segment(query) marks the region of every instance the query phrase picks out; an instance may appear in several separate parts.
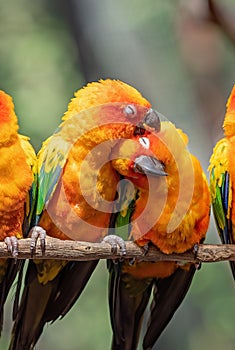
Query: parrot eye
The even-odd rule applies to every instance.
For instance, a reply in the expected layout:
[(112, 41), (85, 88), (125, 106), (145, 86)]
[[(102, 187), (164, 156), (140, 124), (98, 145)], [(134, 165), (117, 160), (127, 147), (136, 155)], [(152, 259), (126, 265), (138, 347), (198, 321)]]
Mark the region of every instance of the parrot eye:
[(148, 138), (146, 137), (141, 137), (140, 139), (139, 137), (139, 142), (144, 148), (149, 149), (150, 147), (150, 142)]
[(127, 105), (124, 110), (124, 113), (129, 117), (134, 117), (136, 115), (137, 111), (136, 112), (136, 107), (132, 105)]

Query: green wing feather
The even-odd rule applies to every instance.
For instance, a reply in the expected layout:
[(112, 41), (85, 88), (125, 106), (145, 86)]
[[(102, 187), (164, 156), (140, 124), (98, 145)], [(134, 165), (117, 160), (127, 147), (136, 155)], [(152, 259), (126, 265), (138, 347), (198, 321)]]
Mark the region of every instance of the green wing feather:
[[(229, 151), (230, 149), (229, 140), (224, 138), (218, 142), (214, 149), (212, 156), (211, 156), (209, 169), (210, 173), (210, 189), (214, 216), (217, 227), (221, 240), (223, 244), (234, 244), (233, 231), (233, 227), (231, 218), (232, 196), (232, 187), (230, 178), (229, 167)], [(235, 262), (230, 261), (230, 265), (234, 279), (235, 279)]]
[(119, 194), (119, 200), (117, 201), (116, 208), (117, 212), (115, 216), (115, 234), (120, 237), (126, 240), (130, 239), (129, 234), (130, 234), (131, 224), (131, 216), (135, 208), (135, 202), (138, 196), (138, 190), (133, 191), (133, 187), (129, 181), (121, 181), (120, 183)]
[[(123, 264), (129, 264), (128, 261), (114, 263), (112, 260), (108, 260), (107, 265), (109, 272), (109, 306), (111, 323), (113, 331), (112, 350), (121, 349), (125, 350), (130, 349), (135, 349), (137, 346), (141, 324), (142, 324), (142, 317), (145, 310), (151, 294), (153, 279), (149, 278), (141, 279), (137, 279), (122, 271)], [(115, 228), (115, 234), (121, 237), (125, 240), (130, 239), (131, 221), (132, 214), (135, 209), (135, 202), (138, 197), (138, 191), (133, 191), (129, 181), (122, 181), (119, 190), (119, 200), (116, 207), (117, 211), (113, 216), (111, 227)]]
[(69, 151), (71, 147), (71, 144), (67, 142), (61, 137), (60, 133), (55, 134), (45, 141), (38, 155), (38, 195), (36, 213), (37, 221), (38, 221), (47, 202), (51, 197), (55, 190), (62, 172), (64, 166), (66, 162)]
[(213, 211), (218, 231), (220, 235), (221, 240), (223, 244), (233, 243), (232, 241), (231, 222), (230, 218), (231, 204), (232, 195), (230, 178), (228, 166), (228, 151), (229, 145), (227, 139), (223, 139), (218, 142), (214, 149), (212, 156), (211, 156), (209, 169), (210, 173), (210, 190), (212, 202)]

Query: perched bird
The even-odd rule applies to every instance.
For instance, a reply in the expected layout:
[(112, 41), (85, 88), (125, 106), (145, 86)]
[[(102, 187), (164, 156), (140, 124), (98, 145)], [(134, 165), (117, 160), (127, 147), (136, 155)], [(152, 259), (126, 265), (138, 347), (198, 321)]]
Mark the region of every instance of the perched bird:
[[(113, 168), (110, 158), (113, 149), (124, 139), (131, 138), (138, 134), (147, 134), (154, 130), (158, 130), (160, 123), (158, 115), (150, 107), (150, 103), (134, 88), (122, 82), (108, 79), (89, 84), (75, 93), (75, 97), (70, 103), (57, 132), (44, 142), (38, 156), (38, 197), (36, 211), (36, 226), (33, 232), (40, 236), (44, 229), (49, 236), (63, 240), (68, 239), (91, 241), (100, 241), (107, 233), (113, 206), (117, 195), (117, 187), (120, 177), (118, 171)], [(41, 334), (46, 323), (63, 316), (68, 312), (80, 295), (96, 266), (98, 261), (72, 262), (74, 261), (34, 260), (29, 262), (28, 268), (26, 273), (24, 289), (14, 325), (10, 349), (25, 350), (33, 348)]]
[[(112, 214), (112, 233), (134, 241), (138, 245), (147, 249), (148, 245), (153, 245), (166, 254), (185, 252), (203, 241), (209, 224), (210, 200), (207, 181), (199, 162), (187, 149), (187, 136), (168, 121), (162, 121), (160, 132), (136, 136), (136, 146), (131, 148), (130, 140), (124, 140), (122, 146), (118, 145), (112, 164), (114, 168), (128, 180), (123, 183), (116, 213)], [(181, 303), (189, 288), (196, 269), (195, 265), (191, 263), (167, 262), (150, 262), (127, 260), (118, 263), (110, 260), (107, 265), (110, 273), (109, 290), (109, 302), (111, 323), (113, 331), (112, 350), (133, 350), (137, 348), (143, 315), (152, 293), (151, 310), (146, 332), (143, 341), (143, 349), (151, 349)], [(138, 160), (142, 163), (141, 167), (143, 171), (136, 172), (135, 169), (138, 165)], [(159, 171), (152, 171), (153, 166), (158, 167)], [(133, 159), (135, 160), (133, 166), (130, 165)]]
[[(221, 240), (223, 244), (234, 244), (235, 240), (235, 231), (234, 227), (235, 223), (235, 212), (233, 202), (234, 202), (235, 166), (233, 152), (235, 149), (235, 86), (234, 86), (227, 102), (227, 108), (223, 125), (224, 133), (225, 137), (218, 141), (213, 151), (210, 161), (209, 169), (210, 173), (210, 189), (213, 212), (216, 224)], [(235, 262), (231, 261), (230, 262), (231, 269), (235, 280)]]
[(3, 91), (0, 91), (0, 240), (5, 242), (14, 259), (0, 259), (0, 333), (3, 325), (3, 311), (5, 302), (11, 286), (19, 269), (23, 262), (17, 259), (18, 253), (18, 239), (22, 238), (27, 236), (33, 219), (33, 213), (36, 196), (36, 183), (37, 161), (35, 153), (27, 137), (18, 134), (18, 124), (17, 117), (14, 110), (14, 105), (11, 97)]

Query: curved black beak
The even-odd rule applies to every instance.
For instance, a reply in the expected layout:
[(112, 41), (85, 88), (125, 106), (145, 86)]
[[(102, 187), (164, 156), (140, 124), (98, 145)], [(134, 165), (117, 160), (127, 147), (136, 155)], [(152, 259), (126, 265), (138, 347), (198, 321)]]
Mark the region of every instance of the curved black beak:
[(151, 109), (149, 109), (149, 110), (146, 114), (142, 122), (145, 129), (155, 130), (153, 131), (158, 132), (159, 132), (161, 128), (161, 124), (159, 115), (158, 114), (155, 110)]
[(139, 123), (138, 124), (135, 131), (135, 134), (139, 134), (141, 135), (145, 133), (145, 130), (147, 130), (151, 132), (159, 132), (161, 128), (161, 124), (159, 115), (158, 114), (155, 110), (151, 109), (148, 110), (148, 111), (141, 122)]
[(134, 162), (134, 171), (138, 173), (149, 175), (158, 176), (167, 176), (168, 174), (164, 171), (164, 167), (162, 163), (156, 158), (151, 156), (142, 155), (138, 157), (137, 157)]

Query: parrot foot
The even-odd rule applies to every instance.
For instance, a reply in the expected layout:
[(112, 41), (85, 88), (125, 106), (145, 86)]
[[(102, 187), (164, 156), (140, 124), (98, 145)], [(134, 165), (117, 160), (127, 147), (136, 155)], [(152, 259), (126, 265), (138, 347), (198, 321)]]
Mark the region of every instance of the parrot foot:
[(196, 264), (195, 262), (195, 266), (196, 270), (200, 270), (202, 265), (202, 263), (201, 262), (197, 262)]
[[(129, 265), (132, 266), (137, 262), (141, 262), (142, 260), (142, 258), (135, 258), (135, 257), (129, 260)], [(147, 243), (142, 247), (141, 247), (143, 251), (143, 256), (145, 257), (147, 254), (149, 250), (149, 243)]]
[(9, 236), (11, 237), (6, 237), (4, 241), (7, 246), (8, 252), (9, 252), (13, 255), (12, 256), (15, 260), (16, 263), (18, 256), (18, 239), (14, 236)]
[(135, 264), (136, 260), (136, 258), (133, 258), (129, 260), (129, 266), (133, 266)]
[[(199, 248), (199, 244), (196, 243), (193, 248), (194, 257), (195, 261), (197, 259), (197, 255)], [(202, 264), (200, 263), (202, 262), (197, 261), (199, 262), (195, 262), (195, 266), (196, 270), (200, 270)]]
[(32, 258), (36, 251), (36, 248), (37, 240), (40, 239), (41, 251), (43, 255), (45, 252), (45, 244), (46, 232), (42, 227), (38, 226), (34, 226), (30, 231), (29, 233), (29, 237), (31, 237), (30, 250), (30, 251)]
[(117, 253), (117, 249), (119, 246), (120, 250), (120, 253), (121, 257), (125, 256), (126, 254), (126, 246), (125, 242), (121, 237), (114, 235), (106, 235), (102, 241), (103, 242), (109, 244), (111, 247), (111, 252), (113, 253)]
[(149, 243), (147, 243), (142, 247), (144, 256), (146, 256), (149, 250)]
[(199, 244), (197, 242), (193, 247), (194, 258), (196, 259), (197, 257), (198, 252), (199, 248)]

